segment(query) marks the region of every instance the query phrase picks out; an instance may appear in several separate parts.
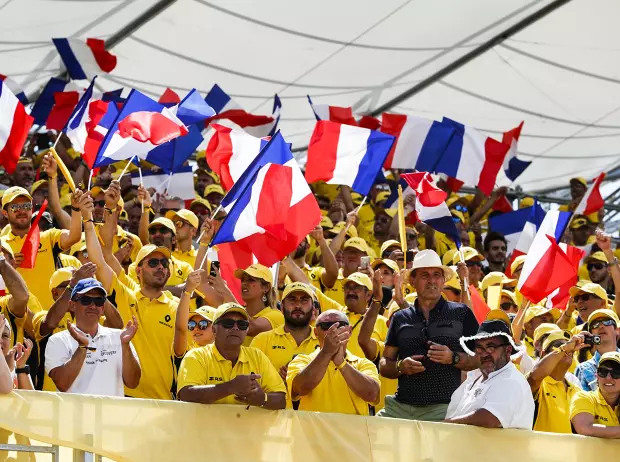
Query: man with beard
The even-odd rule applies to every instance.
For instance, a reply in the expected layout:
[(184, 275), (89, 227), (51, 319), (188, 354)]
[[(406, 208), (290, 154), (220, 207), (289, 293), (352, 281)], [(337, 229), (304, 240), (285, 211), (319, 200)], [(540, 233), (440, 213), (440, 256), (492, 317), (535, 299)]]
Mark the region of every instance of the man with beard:
[(534, 412), (534, 401), (527, 381), (511, 361), (511, 355), (518, 349), (514, 343), (509, 326), (503, 320), (493, 319), (482, 323), (476, 335), (459, 339), (461, 344), (467, 354), (476, 357), (480, 365), (479, 369), (469, 372), (467, 378), (453, 394), (446, 415), (444, 422), (462, 424), (488, 428), (509, 428), (532, 429)]
[(504, 272), (506, 262), (507, 242), (504, 236), (500, 233), (491, 231), (486, 236), (484, 240), (484, 251), (488, 266), (483, 269), (485, 275), (491, 272)]
[[(343, 250), (343, 263), (342, 270), (339, 274), (335, 283), (330, 287), (322, 284), (321, 287), (323, 293), (341, 305), (345, 305), (345, 290), (344, 292), (345, 279), (354, 273), (360, 271), (361, 261), (362, 257), (368, 256), (368, 246), (365, 240), (361, 238), (350, 238), (344, 243)], [(332, 243), (336, 242), (336, 237)]]
[(332, 287), (336, 282), (338, 278), (339, 269), (337, 261), (324, 236), (322, 227), (319, 225), (308, 235), (317, 242), (320, 249), (323, 260), (324, 267), (311, 267), (306, 263), (305, 258), (310, 245), (307, 238), (302, 241), (294, 252), (288, 255), (303, 272), (311, 283), (320, 290), (322, 285), (326, 287)]
[(35, 171), (32, 159), (27, 157), (20, 157), (18, 160), (17, 165), (13, 173), (12, 178), (12, 182), (14, 186), (18, 186), (28, 190), (31, 188), (35, 179)]
[(264, 353), (279, 372), (285, 382), (289, 362), (296, 356), (300, 354), (310, 354), (318, 347), (318, 340), (310, 325), (315, 309), (315, 298), (312, 288), (306, 284), (297, 282), (286, 285), (282, 297), (282, 310), (285, 321), (283, 325), (272, 330), (260, 333), (252, 341), (250, 347), (256, 348)]

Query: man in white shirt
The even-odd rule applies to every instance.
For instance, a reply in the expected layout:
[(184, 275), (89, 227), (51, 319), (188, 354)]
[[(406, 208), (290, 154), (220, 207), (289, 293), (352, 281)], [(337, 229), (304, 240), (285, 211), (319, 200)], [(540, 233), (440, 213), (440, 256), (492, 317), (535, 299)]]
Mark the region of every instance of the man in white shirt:
[(136, 318), (128, 322), (124, 330), (108, 328), (99, 324), (107, 294), (100, 282), (93, 278), (87, 278), (79, 281), (72, 290), (69, 305), (70, 311), (74, 312), (76, 325), (67, 322), (67, 330), (53, 335), (49, 339), (45, 353), (45, 368), (59, 391), (73, 393), (124, 397), (124, 385), (130, 388), (138, 387), (141, 371), (137, 356), (131, 341), (138, 328)]
[(532, 429), (534, 412), (534, 402), (530, 388), (525, 378), (517, 369), (511, 361), (511, 354), (518, 349), (513, 341), (509, 326), (501, 319), (483, 321), (476, 335), (468, 338), (461, 337), (460, 342), (465, 352), (472, 356), (476, 356), (480, 363), (479, 369), (469, 372), (467, 378), (453, 394), (447, 412), (445, 422), (463, 424), (489, 428), (511, 428)]

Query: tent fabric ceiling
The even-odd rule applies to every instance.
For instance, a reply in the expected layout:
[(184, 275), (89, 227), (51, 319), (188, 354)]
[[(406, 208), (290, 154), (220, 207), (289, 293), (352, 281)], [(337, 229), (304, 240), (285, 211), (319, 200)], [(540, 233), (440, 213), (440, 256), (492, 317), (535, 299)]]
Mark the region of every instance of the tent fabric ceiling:
[[(372, 111), (523, 19), (550, 4), (553, 0), (435, 0), (404, 0), (389, 2), (358, 0), (295, 2), (280, 0), (177, 0), (112, 48), (119, 61), (113, 73), (98, 78), (99, 84), (105, 91), (130, 86), (157, 98), (167, 86), (181, 93), (195, 87), (205, 94), (216, 82), (249, 112), (269, 114), (275, 92), (283, 101), (280, 129), (294, 147), (306, 146), (316, 122), (305, 95), (310, 95), (315, 103), (354, 107), (359, 114)], [(535, 162), (515, 183), (528, 192), (566, 185), (569, 178), (577, 175), (589, 178), (620, 165), (620, 46), (620, 31), (616, 25), (620, 12), (618, 0), (573, 0), (390, 110), (430, 118), (450, 117), (495, 137), (525, 121), (519, 149), (523, 158)], [(141, 0), (9, 0), (0, 5), (0, 72), (13, 78), (30, 93), (36, 93), (49, 77), (63, 73), (51, 41), (51, 37), (110, 37), (158, 2)], [(507, 184), (506, 178), (498, 178), (498, 184)]]

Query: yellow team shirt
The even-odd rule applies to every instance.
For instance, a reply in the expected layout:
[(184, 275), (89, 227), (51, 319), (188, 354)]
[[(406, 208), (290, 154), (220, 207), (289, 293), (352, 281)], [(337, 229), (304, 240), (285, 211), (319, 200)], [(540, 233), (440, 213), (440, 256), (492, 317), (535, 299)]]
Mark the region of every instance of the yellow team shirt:
[[(138, 253), (142, 247), (142, 243), (139, 237), (134, 234), (124, 230), (124, 229), (117, 224), (117, 231), (113, 238), (112, 252), (115, 253), (120, 249), (121, 245), (129, 240), (133, 241), (133, 245), (132, 250), (130, 256), (131, 262), (135, 261)], [(100, 229), (103, 224), (97, 223), (95, 227), (95, 230), (101, 242), (100, 233)]]
[(20, 318), (11, 312), (9, 308), (9, 303), (12, 297), (11, 295), (0, 296), (0, 311), (8, 322), (11, 328), (10, 347), (12, 348), (16, 342), (23, 342), (24, 336), (24, 326), (27, 316), (24, 316)]
[(197, 250), (192, 246), (189, 251), (182, 251), (178, 249), (172, 252), (172, 256), (179, 261), (189, 264), (193, 269), (195, 265)]
[(340, 305), (344, 306), (344, 281), (345, 279), (342, 268), (339, 271), (337, 280), (331, 288), (326, 287), (321, 284), (321, 290), (325, 295), (333, 300)]
[[(261, 378), (257, 380), (265, 393), (273, 393), (277, 392), (286, 393), (286, 388), (278, 372), (264, 353), (254, 348), (241, 347), (237, 362), (233, 366), (231, 361), (224, 358), (213, 343), (204, 347), (196, 348), (188, 352), (182, 362), (179, 371), (179, 390), (189, 386), (219, 385), (230, 381), (239, 375), (260, 374)], [(234, 395), (230, 395), (212, 404), (243, 404), (235, 400)]]
[(251, 348), (255, 348), (263, 352), (277, 370), (286, 365), (292, 360), (294, 356), (302, 354), (310, 354), (320, 345), (313, 329), (310, 329), (310, 334), (299, 346), (293, 337), (290, 333), (285, 331), (284, 324), (270, 331), (263, 332), (254, 337), (250, 345)]
[(62, 253), (59, 256), (63, 269), (64, 268), (72, 267), (77, 269), (81, 267), (82, 266), (80, 262), (76, 257)]
[(374, 229), (375, 213), (373, 208), (369, 203), (365, 203), (358, 212), (359, 222), (357, 227), (358, 235), (365, 240), (372, 235), (373, 227)]
[[(374, 405), (378, 403), (367, 403), (350, 389), (342, 374), (331, 361), (324, 376), (317, 386), (307, 395), (299, 397), (293, 394), (292, 385), (294, 380), (316, 357), (321, 350), (317, 350), (311, 354), (298, 356), (289, 363), (286, 382), (289, 394), (293, 400), (300, 400), (299, 410), (306, 411), (339, 413), (346, 414), (369, 415), (369, 404)], [(380, 383), (379, 377), (376, 366), (368, 359), (358, 357), (347, 351), (345, 360), (349, 365), (365, 375)]]
[[(347, 316), (352, 330), (350, 338), (346, 349), (356, 356), (363, 357), (365, 356), (363, 351), (359, 344), (359, 337), (360, 325), (363, 319), (363, 315), (349, 311), (345, 308), (344, 312)], [(379, 315), (376, 320), (371, 338), (372, 338), (379, 342), (385, 342), (388, 328), (387, 325), (387, 319), (383, 316)]]
[[(170, 276), (166, 284), (169, 286), (176, 286), (185, 283), (190, 273), (193, 272), (193, 267), (189, 264), (183, 261), (179, 260), (173, 256), (170, 260)], [(133, 281), (139, 284), (139, 282), (136, 271), (136, 263), (134, 262), (128, 267), (128, 275)]]
[(115, 275), (110, 287), (106, 288), (109, 300), (115, 304), (125, 324), (135, 315), (138, 321), (139, 327), (132, 341), (139, 358), (142, 371), (141, 379), (137, 389), (126, 389), (126, 395), (138, 398), (163, 399), (172, 399), (172, 394), (176, 387), (176, 370), (171, 352), (174, 334), (174, 324), (179, 300), (168, 291), (164, 292), (156, 299), (151, 300), (147, 297), (137, 288), (132, 289), (121, 283)]
[(533, 396), (537, 405), (533, 430), (538, 431), (558, 433), (572, 433), (570, 421), (569, 417), (571, 401), (576, 392), (581, 391), (578, 387), (564, 380), (558, 381), (547, 375), (543, 380), (539, 389)]
[[(379, 403), (375, 407), (375, 411), (377, 412), (385, 407), (385, 397), (395, 395), (397, 390), (398, 384), (398, 379), (390, 379), (380, 375), (379, 377), (381, 386)], [(378, 364), (379, 360), (382, 356), (385, 348), (385, 343), (378, 341), (377, 344), (377, 359), (375, 360), (375, 364)]]
[(570, 420), (580, 413), (587, 413), (593, 415), (595, 424), (607, 426), (619, 426), (620, 424), (616, 411), (613, 407), (608, 404), (598, 388), (596, 391), (587, 392), (582, 390), (577, 391), (573, 397), (570, 406)]
[[(63, 250), (60, 245), (60, 239), (62, 231), (54, 228), (40, 233), (40, 243), (34, 268), (30, 269), (18, 268), (17, 270), (24, 280), (30, 292), (36, 296), (42, 306), (51, 306), (53, 302), (53, 298), (49, 289), (49, 281), (52, 275), (60, 265), (59, 259), (59, 255)], [(14, 253), (20, 253), (26, 237), (15, 236), (10, 230), (2, 239), (10, 246)]]
[[(285, 323), (283, 313), (276, 309), (270, 307), (266, 307), (254, 316), (252, 316), (252, 319), (255, 320), (260, 318), (264, 318), (268, 320), (271, 326), (271, 330), (283, 325)], [(242, 345), (247, 347), (251, 344), (254, 337), (248, 335), (244, 341)]]

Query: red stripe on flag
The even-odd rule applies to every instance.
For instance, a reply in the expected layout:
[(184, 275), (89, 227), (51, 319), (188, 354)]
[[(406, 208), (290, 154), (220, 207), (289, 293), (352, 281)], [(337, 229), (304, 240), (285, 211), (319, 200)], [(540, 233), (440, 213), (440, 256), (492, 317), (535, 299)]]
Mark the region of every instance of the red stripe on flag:
[(187, 135), (188, 131), (187, 128), (179, 125), (159, 112), (139, 111), (130, 114), (118, 123), (118, 127), (119, 135), (124, 138), (130, 137), (142, 142), (149, 142), (155, 145), (160, 145), (173, 139), (179, 136)]
[(47, 128), (59, 131), (63, 129), (78, 103), (80, 98), (79, 92), (75, 91), (69, 92), (58, 92), (54, 93), (54, 105), (47, 118), (46, 123)]
[(286, 240), (287, 238), (285, 226), (288, 220), (288, 212), (290, 208), (292, 193), (292, 168), (284, 165), (280, 165), (272, 164), (268, 169), (264, 177), (257, 208), (256, 215), (256, 221), (257, 225), (265, 229), (266, 234), (278, 240)]
[(417, 200), (425, 207), (435, 207), (444, 202), (447, 198), (448, 194), (444, 191), (435, 185), (431, 175), (427, 172), (404, 173), (401, 176), (411, 188), (415, 191)]
[(45, 199), (27, 234), (21, 249), (21, 253), (23, 254), (23, 260), (19, 268), (29, 269), (34, 268), (40, 244), (40, 231), (38, 225), (42, 215), (45, 211), (47, 206), (47, 199)]
[(95, 130), (101, 120), (105, 115), (107, 111), (109, 102), (105, 102), (101, 100), (91, 101), (88, 107), (88, 120), (85, 125), (86, 129), (87, 137), (84, 150), (82, 157), (90, 169), (92, 170), (97, 154), (100, 145), (103, 140), (104, 135)]
[(358, 127), (365, 128), (373, 130), (379, 130), (381, 126), (381, 122), (376, 118), (367, 115), (363, 115), (360, 119), (358, 123)]
[(352, 107), (345, 107), (329, 106), (329, 121), (350, 125), (357, 126), (357, 122), (353, 116)]
[(231, 109), (214, 116), (209, 119), (209, 122), (221, 119), (226, 119), (230, 120), (241, 127), (252, 127), (264, 125), (271, 123), (274, 119), (270, 116), (260, 115), (255, 115), (248, 113), (242, 109)]
[[(15, 110), (9, 135), (4, 147), (0, 152), (0, 165), (4, 166), (7, 173), (12, 174), (15, 169), (29, 131), (33, 124), (34, 118), (26, 113), (24, 105), (18, 101)], [(8, 117), (8, 114), (3, 114), (2, 117)]]
[(400, 134), (407, 120), (407, 116), (398, 114), (392, 114), (384, 113), (382, 116), (381, 132), (392, 135), (396, 138), (388, 155), (384, 163), (384, 168), (390, 168), (393, 160), (394, 152), (398, 143)]
[(502, 167), (505, 157), (510, 148), (510, 145), (502, 143), (488, 136), (485, 142), (485, 161), (479, 178), (478, 187), (485, 195), (490, 196), (494, 188), (498, 173)]
[(117, 65), (117, 57), (109, 52), (105, 48), (105, 41), (100, 39), (89, 38), (85, 41), (87, 45), (91, 50), (97, 63), (101, 70), (107, 73), (111, 72)]
[(487, 315), (490, 310), (490, 307), (486, 303), (477, 290), (473, 285), (469, 286), (470, 295), (472, 303), (472, 310), (479, 324), (481, 324), (485, 319)]
[(315, 128), (308, 147), (308, 151), (305, 178), (309, 184), (318, 181), (327, 181), (333, 178), (333, 174), (336, 165), (338, 141), (340, 133), (340, 124), (322, 120), (316, 123)]
[(159, 103), (164, 104), (176, 104), (180, 103), (181, 100), (178, 94), (169, 88), (166, 88), (166, 89), (161, 96), (158, 101)]
[(226, 281), (229, 288), (237, 300), (242, 304), (241, 281), (234, 276), (235, 269), (244, 269), (250, 266), (253, 262), (253, 257), (252, 253), (245, 243), (241, 242), (229, 242), (231, 243), (218, 244), (217, 249), (218, 259), (220, 263), (220, 273), (223, 279)]
[(230, 173), (229, 164), (230, 160), (233, 155), (233, 148), (231, 136), (232, 129), (218, 124), (213, 124), (212, 127), (215, 131), (206, 148), (205, 155), (208, 164), (215, 173), (219, 175), (221, 184), (224, 189), (228, 190), (235, 184)]

